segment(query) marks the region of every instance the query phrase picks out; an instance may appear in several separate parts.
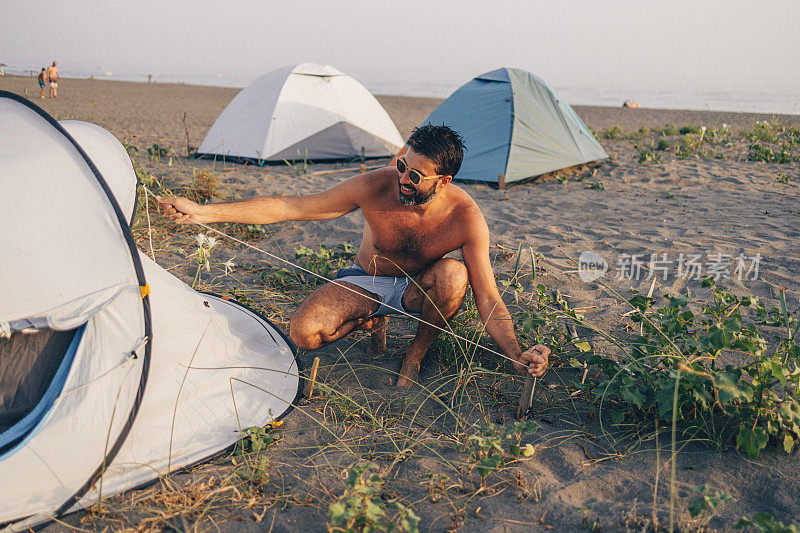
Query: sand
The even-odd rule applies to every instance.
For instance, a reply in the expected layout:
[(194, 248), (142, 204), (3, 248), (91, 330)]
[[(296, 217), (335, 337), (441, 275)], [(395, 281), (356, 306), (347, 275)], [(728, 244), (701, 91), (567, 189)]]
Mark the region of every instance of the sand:
[[(636, 134), (640, 128), (695, 125), (736, 130), (773, 118), (799, 126), (800, 117), (723, 112), (574, 107), (596, 133), (618, 125), (629, 138), (600, 141), (615, 159), (599, 165), (582, 182), (573, 177), (562, 183), (554, 179), (517, 185), (503, 192), (485, 185), (460, 185), (480, 204), (491, 230), (495, 271), (506, 274), (514, 267), (504, 251), (514, 252), (521, 242), (541, 253), (539, 280), (550, 289), (558, 288), (574, 307), (586, 307), (585, 320), (600, 327), (615, 329), (627, 308), (602, 287), (579, 280), (574, 262), (583, 251), (594, 251), (610, 264), (604, 281), (625, 295), (630, 288), (646, 293), (653, 280), (616, 279), (618, 263), (640, 253), (645, 264), (653, 253), (672, 262), (666, 280), (658, 276), (655, 294), (705, 293), (699, 281), (677, 276), (674, 267), (679, 255), (700, 254), (704, 263), (719, 253), (748, 260), (760, 255), (758, 280), (730, 278), (720, 282), (733, 293), (758, 295), (770, 307), (775, 305), (783, 288), (791, 311), (800, 307), (800, 173), (797, 163), (786, 165), (745, 161), (746, 147), (741, 140), (716, 148), (725, 158), (679, 158), (664, 152), (663, 162), (640, 164), (634, 145), (648, 146), (659, 138), (657, 133)], [(602, 439), (587, 438), (580, 417), (555, 414), (530, 441), (538, 447), (535, 456), (516, 467), (518, 487), (509, 482), (470, 498), (465, 475), (445, 470), (431, 452), (412, 457), (392, 471), (390, 492), (416, 508), (423, 531), (443, 531), (454, 525), (461, 531), (529, 531), (551, 526), (559, 530), (579, 530), (596, 519), (605, 530), (621, 529), (633, 517), (651, 516), (657, 460), (653, 440), (621, 456), (606, 455)], [(212, 171), (221, 179), (218, 198), (243, 198), (265, 194), (306, 194), (329, 187), (353, 173), (296, 176), (288, 166), (253, 167), (179, 158), (148, 161), (146, 149), (156, 143), (185, 156), (187, 144), (195, 147), (238, 89), (86, 80), (63, 80), (58, 101), (33, 99), (56, 118), (86, 120), (99, 124), (136, 149), (138, 167), (172, 185), (184, 184), (193, 169)], [(740, 516), (767, 511), (786, 523), (800, 520), (800, 473), (796, 454), (787, 456), (771, 447), (756, 462), (729, 448), (719, 452), (691, 442), (676, 459), (682, 517), (686, 518), (686, 497), (693, 486), (704, 484), (735, 497), (712, 517), (710, 527), (729, 530)], [(330, 492), (341, 492), (341, 481), (334, 476), (353, 461), (340, 452), (318, 453), (328, 441), (326, 434), (297, 410), (286, 419), (284, 440), (270, 450), (272, 477), (298, 499), (270, 508), (267, 517), (278, 531), (324, 530)], [(389, 354), (376, 359), (367, 355), (364, 335), (356, 334), (318, 352), (300, 354), (305, 364), (320, 355), (324, 378), (358, 394), (392, 408), (406, 396), (396, 394), (390, 385), (412, 326), (394, 320), (389, 333)], [(205, 281), (214, 290), (239, 287), (284, 327), (298, 299), (273, 288), (265, 291), (260, 276), (267, 264), (257, 254), (228, 243), (215, 250), (220, 263), (233, 256), (238, 268), (231, 278), (216, 272)], [(363, 218), (356, 212), (334, 221), (277, 224), (254, 241), (293, 256), (294, 247), (359, 243)], [(380, 96), (380, 100), (405, 136), (439, 104), (439, 99)], [(192, 231), (165, 226), (159, 234), (156, 259), (189, 283), (194, 271), (179, 246)], [(419, 479), (424, 471), (449, 475), (455, 505), (432, 501)], [(95, 518), (79, 513), (66, 518), (71, 525), (88, 519), (84, 527), (135, 525), (142, 515), (134, 513)], [(237, 517), (219, 525), (225, 530), (262, 529), (255, 512), (232, 506), (230, 512)], [(668, 434), (662, 434), (658, 517), (666, 521), (669, 489), (664, 468)], [(34, 78), (0, 77), (0, 88), (35, 97), (38, 93)], [(515, 383), (492, 416), (494, 421), (511, 417), (519, 385)], [(568, 369), (553, 370), (540, 388), (576, 377)], [(213, 462), (182, 475), (184, 482), (223, 468)], [(444, 438), (440, 453), (454, 461), (458, 450)], [(319, 399), (304, 408), (318, 416), (329, 406)], [(434, 380), (439, 368), (434, 361), (423, 372), (423, 378)], [(359, 370), (357, 381), (340, 353), (353, 365), (375, 365)], [(141, 223), (136, 229), (141, 249), (147, 248)], [(309, 171), (337, 168), (329, 164), (312, 166)], [(595, 180), (603, 183), (604, 190), (588, 188)]]

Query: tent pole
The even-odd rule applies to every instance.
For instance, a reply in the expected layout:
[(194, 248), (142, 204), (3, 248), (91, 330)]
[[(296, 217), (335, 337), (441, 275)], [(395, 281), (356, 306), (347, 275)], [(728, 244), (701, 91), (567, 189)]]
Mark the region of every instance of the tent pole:
[(499, 174), (498, 177), (498, 189), (501, 190), (505, 190), (506, 186), (504, 174)]

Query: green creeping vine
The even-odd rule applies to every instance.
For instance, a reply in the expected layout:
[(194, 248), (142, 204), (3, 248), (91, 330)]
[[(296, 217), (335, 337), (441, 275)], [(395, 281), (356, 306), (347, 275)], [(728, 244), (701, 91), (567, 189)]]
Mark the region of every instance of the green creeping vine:
[[(419, 518), (411, 508), (405, 506), (396, 499), (384, 499), (382, 492), (384, 481), (377, 473), (379, 469), (375, 463), (364, 461), (358, 461), (349, 469), (343, 494), (328, 507), (329, 522), (328, 532), (363, 532), (367, 533), (380, 532), (402, 532), (415, 533), (419, 531)], [(387, 510), (387, 503), (396, 508), (396, 513), (392, 516)]]
[[(672, 420), (674, 400), (677, 407), (677, 419), (688, 426), (685, 434), (699, 435), (720, 446), (735, 436), (735, 445), (755, 458), (772, 438), (789, 454), (795, 447), (800, 435), (800, 349), (797, 343), (798, 321), (786, 311), (785, 296), (781, 294), (782, 309), (769, 311), (752, 296), (738, 297), (720, 289), (712, 278), (706, 278), (702, 284), (711, 290), (713, 303), (701, 305), (698, 315), (688, 308), (693, 296), (666, 296), (666, 307), (653, 308), (654, 299), (638, 295), (628, 301), (636, 309), (631, 318), (641, 325), (641, 334), (627, 341), (631, 358), (621, 362), (591, 354), (587, 362), (601, 368), (599, 378), (582, 386), (602, 405), (611, 405), (612, 420), (617, 424), (642, 422), (657, 417), (664, 422)], [(757, 324), (785, 328), (785, 335), (774, 349), (769, 350)], [(749, 319), (743, 316), (742, 310), (755, 309)], [(729, 361), (739, 361), (738, 366)]]

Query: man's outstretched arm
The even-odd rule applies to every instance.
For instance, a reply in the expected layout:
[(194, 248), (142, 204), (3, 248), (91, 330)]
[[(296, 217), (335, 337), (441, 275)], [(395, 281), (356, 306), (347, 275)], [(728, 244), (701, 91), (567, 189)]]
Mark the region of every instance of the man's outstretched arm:
[(481, 217), (470, 230), (467, 241), (462, 248), (462, 253), (467, 269), (478, 311), (485, 328), (506, 356), (517, 361), (514, 365), (518, 371), (525, 372), (525, 365), (529, 366), (527, 373), (537, 377), (543, 375), (547, 368), (550, 349), (541, 345), (534, 346), (522, 353), (514, 329), (511, 315), (501, 298), (498, 290), (489, 258), (489, 232), (484, 219)]
[(290, 220), (323, 220), (335, 218), (359, 208), (361, 195), (365, 194), (367, 185), (368, 175), (360, 175), (346, 180), (328, 190), (318, 193), (304, 196), (284, 197), (273, 196), (267, 197), (259, 197), (241, 201), (201, 205), (185, 198), (157, 198), (164, 213), (178, 223), (186, 223), (191, 221), (207, 223), (231, 222), (249, 224), (267, 224)]

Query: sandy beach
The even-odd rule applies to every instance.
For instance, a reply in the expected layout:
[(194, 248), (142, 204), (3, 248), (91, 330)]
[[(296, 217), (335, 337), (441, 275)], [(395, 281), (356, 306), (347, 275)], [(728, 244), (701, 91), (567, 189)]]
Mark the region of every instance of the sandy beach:
[[(263, 481), (201, 501), (199, 485), (212, 478), (219, 488), (237, 478), (241, 460), (225, 454), (172, 477), (179, 490), (159, 483), (112, 499), (103, 508), (65, 516), (68, 525), (95, 530), (110, 528), (226, 530), (325, 531), (330, 503), (341, 493), (345, 474), (355, 460), (346, 449), (359, 449), (385, 473), (384, 500), (397, 498), (420, 515), (420, 531), (642, 530), (667, 523), (670, 500), (669, 427), (633, 438), (621, 428), (609, 431), (597, 406), (571, 394), (568, 384), (580, 381), (584, 370), (569, 366), (575, 352), (555, 353), (552, 371), (537, 385), (539, 406), (532, 416), (541, 427), (521, 442), (531, 444), (534, 453), (479, 482), (463, 433), (469, 431), (447, 417), (456, 402), (443, 387), (437, 394), (397, 391), (391, 386), (414, 326), (406, 320), (391, 320), (388, 353), (377, 357), (368, 355), (366, 334), (357, 332), (320, 351), (300, 353), (307, 367), (315, 356), (321, 357), (320, 381), (345, 392), (370, 411), (343, 404), (341, 397), (329, 392), (309, 401), (284, 419), (282, 439), (269, 448)], [(458, 184), (481, 206), (491, 232), (493, 265), (498, 279), (508, 280), (515, 270), (517, 249), (524, 250), (519, 295), (509, 291), (504, 298), (517, 309), (530, 305), (537, 283), (561, 294), (592, 328), (624, 334), (635, 328), (623, 315), (631, 309), (624, 300), (635, 293), (678, 296), (693, 292), (701, 302), (711, 300), (709, 289), (679, 270), (678, 259), (697, 255), (706, 273), (714, 262), (729, 261), (718, 283), (733, 295), (755, 295), (769, 308), (778, 306), (782, 290), (789, 313), (800, 314), (800, 165), (748, 161), (750, 143), (739, 134), (761, 120), (800, 126), (800, 117), (743, 113), (574, 106), (613, 159), (588, 169), (497, 190), (487, 185)], [(202, 171), (218, 180), (213, 202), (265, 195), (305, 194), (326, 189), (355, 172), (312, 175), (318, 171), (357, 167), (359, 163), (248, 166), (187, 158), (187, 148), (196, 147), (238, 89), (170, 84), (65, 79), (59, 86), (59, 100), (39, 99), (35, 78), (0, 76), (0, 89), (27, 96), (56, 118), (90, 121), (107, 129), (126, 145), (142, 177), (180, 193)], [(787, 524), (800, 521), (800, 467), (796, 450), (789, 455), (772, 443), (754, 460), (728, 440), (720, 450), (685, 431), (675, 463), (678, 522), (683, 530), (730, 530), (741, 517), (766, 512)], [(292, 312), (311, 288), (293, 281), (282, 288), (273, 273), (282, 266), (230, 241), (215, 247), (213, 269), (202, 273), (200, 289), (240, 296), (285, 329)], [(332, 221), (279, 223), (267, 229), (221, 227), (294, 262), (296, 247), (359, 245), (364, 218), (357, 212)], [(459, 393), (465, 420), (502, 425), (511, 422), (523, 379), (508, 379)], [(195, 273), (189, 246), (196, 229), (168, 224), (153, 211), (151, 215), (155, 260), (189, 284)], [(441, 99), (377, 96), (405, 138), (440, 103)], [(687, 507), (703, 484), (734, 499), (695, 519)], [(609, 266), (602, 284), (581, 281), (576, 261), (586, 251), (597, 253)], [(454, 367), (435, 350), (421, 374), (429, 388), (453, 376)], [(705, 127), (700, 147), (687, 155), (680, 133), (663, 129)], [(133, 227), (141, 251), (150, 253), (146, 215), (142, 210)], [(580, 330), (599, 354), (616, 355), (588, 326)], [(221, 265), (232, 257), (237, 267), (227, 276)], [(154, 144), (169, 150), (166, 156), (147, 154)], [(764, 325), (771, 344), (782, 330)], [(641, 271), (630, 271), (634, 256), (642, 263)], [(537, 267), (534, 280), (530, 256), (538, 254)], [(739, 257), (746, 271), (735, 272)], [(67, 527), (51, 523), (46, 531)], [(653, 271), (652, 257), (662, 261)], [(417, 418), (403, 427), (404, 417)]]

